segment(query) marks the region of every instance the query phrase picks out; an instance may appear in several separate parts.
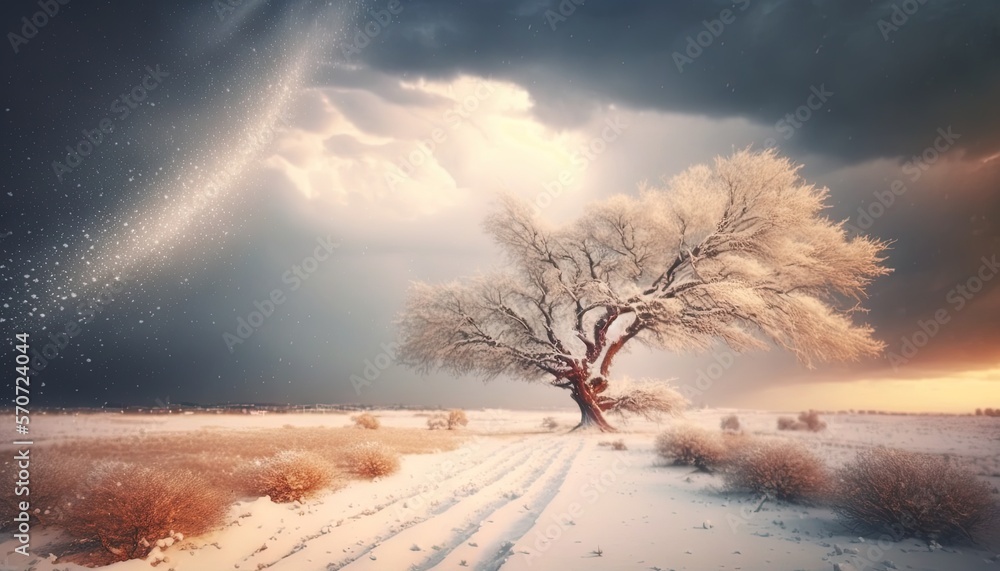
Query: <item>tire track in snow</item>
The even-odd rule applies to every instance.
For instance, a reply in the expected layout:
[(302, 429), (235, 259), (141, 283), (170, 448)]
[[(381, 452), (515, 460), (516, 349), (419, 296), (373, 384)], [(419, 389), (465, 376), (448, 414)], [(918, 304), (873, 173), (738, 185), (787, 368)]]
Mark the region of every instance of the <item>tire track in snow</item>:
[[(518, 502), (512, 502), (491, 514), (490, 521), (484, 523), (461, 545), (450, 553), (442, 562), (441, 569), (456, 569), (460, 567), (463, 560), (476, 571), (498, 571), (506, 561), (510, 549), (533, 528), (548, 506), (564, 486), (566, 479), (586, 443), (582, 440), (578, 440), (572, 454), (567, 457), (561, 462), (553, 462), (542, 476), (532, 483)], [(522, 509), (525, 505), (530, 509)]]
[[(345, 571), (377, 571), (385, 569), (408, 569), (412, 571), (426, 571), (437, 567), (451, 551), (460, 546), (479, 529), (485, 519), (504, 507), (520, 501), (525, 489), (529, 489), (554, 465), (560, 465), (575, 456), (576, 450), (561, 439), (544, 448), (536, 447), (525, 462), (519, 462), (516, 467), (460, 502), (409, 528), (373, 549), (372, 553), (376, 558), (360, 558), (345, 567)], [(428, 558), (428, 546), (432, 549)]]
[[(539, 440), (526, 438), (499, 446), (484, 445), (481, 441), (472, 453), (455, 460), (456, 466), (449, 470), (443, 478), (430, 484), (422, 483), (408, 489), (406, 495), (390, 494), (385, 502), (348, 516), (331, 520), (328, 525), (319, 527), (318, 532), (302, 538), (281, 556), (267, 561), (251, 556), (244, 560), (252, 569), (298, 570), (308, 566), (303, 564), (304, 558), (318, 559), (327, 562), (327, 569), (336, 570), (366, 555), (379, 544), (451, 507), (478, 491), (482, 486), (491, 484), (524, 462), (535, 452), (540, 444), (550, 441), (549, 447), (555, 446), (554, 439)], [(348, 493), (341, 496), (334, 494), (323, 507), (324, 511), (342, 513), (346, 510)]]
[(545, 509), (563, 487), (565, 480), (586, 442), (578, 440), (575, 447), (565, 446), (572, 451), (560, 460), (549, 464), (539, 478), (535, 479), (520, 498), (505, 505), (494, 511), (441, 560), (438, 569), (457, 569), (464, 566), (479, 571), (496, 571), (504, 562), (509, 549), (534, 526)]

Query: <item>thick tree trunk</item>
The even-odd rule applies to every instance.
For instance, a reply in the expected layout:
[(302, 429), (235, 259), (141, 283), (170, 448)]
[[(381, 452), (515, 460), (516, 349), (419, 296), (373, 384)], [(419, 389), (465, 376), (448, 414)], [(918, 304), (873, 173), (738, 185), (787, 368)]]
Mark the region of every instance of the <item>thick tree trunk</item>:
[(590, 388), (585, 382), (576, 382), (571, 388), (571, 396), (580, 408), (581, 412), (581, 421), (573, 430), (592, 428), (596, 428), (603, 432), (617, 432), (617, 429), (608, 423), (605, 419), (602, 411), (596, 401), (595, 397)]

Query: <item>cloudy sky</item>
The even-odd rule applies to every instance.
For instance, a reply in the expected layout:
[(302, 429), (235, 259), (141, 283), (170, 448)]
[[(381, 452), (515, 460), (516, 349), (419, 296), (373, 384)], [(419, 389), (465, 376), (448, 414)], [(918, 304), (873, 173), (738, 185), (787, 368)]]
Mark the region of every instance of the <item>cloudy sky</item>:
[[(509, 192), (534, 203), (555, 224), (573, 218), (587, 204), (745, 147), (775, 147), (801, 165), (804, 179), (831, 188), (830, 218), (849, 219), (854, 230), (894, 241), (887, 263), (895, 272), (872, 285), (865, 317), (889, 347), (884, 358), (807, 370), (781, 351), (735, 356), (662, 354), (638, 348), (616, 364), (622, 376), (668, 379), (689, 387), (708, 370), (714, 378), (697, 401), (723, 407), (960, 410), (1000, 405), (1000, 267), (1000, 175), (1000, 6), (993, 2), (782, 1), (690, 2), (409, 0), (353, 2), (69, 2), (47, 12), (36, 1), (16, 0), (3, 5), (3, 182), (0, 231), (0, 327), (9, 343), (19, 331), (32, 335), (38, 406), (173, 402), (342, 402), (539, 407), (571, 405), (563, 392), (543, 386), (415, 374), (392, 363), (393, 322), (412, 280), (443, 282), (498, 266), (503, 260), (479, 227), (500, 192)], [(260, 306), (269, 315), (246, 331), (237, 330)]]

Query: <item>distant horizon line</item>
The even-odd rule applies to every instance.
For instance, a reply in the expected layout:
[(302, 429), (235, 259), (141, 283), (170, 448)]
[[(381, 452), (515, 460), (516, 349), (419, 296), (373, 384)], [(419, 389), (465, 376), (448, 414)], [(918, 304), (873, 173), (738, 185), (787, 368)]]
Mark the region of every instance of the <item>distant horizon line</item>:
[[(251, 402), (201, 403), (187, 401), (173, 403), (159, 403), (151, 406), (134, 404), (106, 403), (100, 406), (80, 405), (54, 406), (37, 406), (32, 408), (38, 412), (147, 412), (162, 411), (167, 414), (175, 410), (188, 409), (192, 412), (235, 411), (242, 409), (252, 409), (283, 413), (293, 412), (297, 410), (342, 411), (371, 410), (444, 410), (456, 408), (475, 410), (550, 411), (579, 412), (575, 407), (544, 406), (540, 407), (478, 406), (453, 406), (418, 404), (401, 404), (321, 403), (293, 404), (283, 403)], [(858, 408), (846, 409), (810, 409), (822, 414), (893, 415), (954, 416), (976, 416), (976, 410), (987, 410), (982, 408), (975, 408), (965, 412), (947, 411), (865, 409)], [(804, 411), (800, 409), (767, 409), (743, 407), (699, 405), (685, 410), (702, 410), (711, 409), (723, 411), (739, 411), (794, 414)], [(4, 414), (13, 413), (15, 406), (0, 405), (0, 410)]]

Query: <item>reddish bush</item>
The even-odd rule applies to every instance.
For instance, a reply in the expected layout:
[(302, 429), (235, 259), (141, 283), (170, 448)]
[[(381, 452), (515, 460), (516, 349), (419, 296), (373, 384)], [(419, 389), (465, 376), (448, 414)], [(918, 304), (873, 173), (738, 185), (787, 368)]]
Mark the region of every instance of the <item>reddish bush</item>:
[(655, 442), (655, 449), (660, 456), (678, 465), (692, 465), (704, 471), (710, 471), (722, 463), (726, 456), (726, 450), (721, 439), (718, 434), (694, 426), (680, 426), (659, 435)]
[(795, 501), (817, 499), (823, 496), (829, 489), (829, 479), (828, 474), (821, 460), (807, 449), (799, 444), (787, 442), (764, 442), (748, 446), (733, 458), (724, 475), (725, 482), (730, 489), (748, 491), (787, 501)]
[(804, 424), (806, 429), (815, 432), (825, 430), (827, 426), (825, 421), (821, 420), (817, 411), (811, 410), (810, 411), (801, 413), (798, 418), (800, 423)]
[(393, 451), (380, 443), (374, 442), (364, 442), (356, 445), (348, 451), (348, 459), (352, 470), (356, 475), (370, 479), (395, 473), (400, 467), (398, 455)]
[(99, 542), (109, 562), (145, 557), (157, 540), (165, 538), (174, 532), (190, 535), (201, 534), (220, 523), (230, 500), (208, 484), (204, 480), (189, 471), (155, 469), (117, 462), (108, 462), (95, 467), (81, 489), (80, 496), (71, 506), (66, 522), (67, 530), (77, 538)]
[(329, 485), (332, 480), (333, 468), (319, 456), (313, 453), (297, 451), (282, 451), (272, 457), (256, 461), (249, 472), (247, 486), (250, 493), (259, 497), (267, 495), (275, 503), (284, 503), (299, 501)]
[(722, 418), (720, 424), (722, 430), (727, 431), (731, 431), (735, 432), (740, 430), (740, 421), (736, 415), (729, 415)]
[(777, 420), (777, 426), (778, 430), (796, 430), (799, 423), (795, 419), (791, 417), (779, 417)]
[(779, 417), (777, 421), (777, 426), (778, 430), (798, 430), (818, 432), (826, 429), (827, 426), (826, 422), (820, 419), (818, 412), (811, 410), (807, 412), (800, 413), (798, 420), (793, 419), (790, 417)]
[(465, 412), (458, 409), (454, 409), (449, 412), (447, 419), (447, 428), (451, 430), (460, 426), (466, 426), (469, 422)]
[(875, 448), (858, 453), (856, 459), (837, 472), (838, 484), (832, 507), (848, 528), (865, 533), (887, 533), (896, 539), (915, 537), (929, 540), (946, 541), (965, 538), (971, 540), (1000, 523), (998, 506), (988, 483), (979, 479), (970, 471), (940, 457), (885, 448)]
[(380, 422), (377, 417), (368, 412), (352, 417), (356, 427), (361, 428), (374, 430), (380, 428)]

